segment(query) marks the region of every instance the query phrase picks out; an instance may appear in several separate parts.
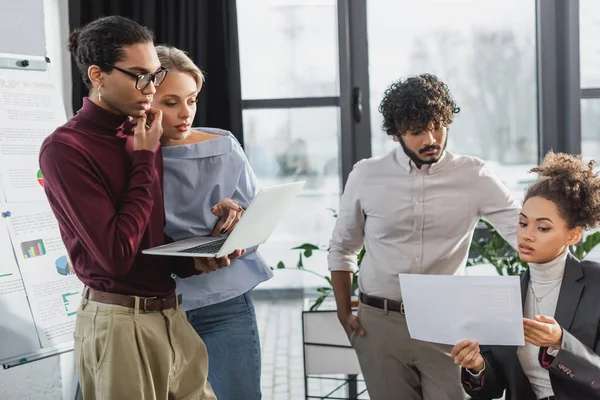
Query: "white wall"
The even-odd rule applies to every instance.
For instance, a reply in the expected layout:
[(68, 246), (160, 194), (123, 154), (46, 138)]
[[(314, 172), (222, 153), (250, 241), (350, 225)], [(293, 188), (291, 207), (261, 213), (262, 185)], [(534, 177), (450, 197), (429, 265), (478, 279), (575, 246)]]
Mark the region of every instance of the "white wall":
[(45, 52), (44, 25), (44, 13), (42, 4), (42, 0), (0, 0), (0, 52), (7, 53), (44, 56)]
[(46, 56), (50, 58), (53, 75), (58, 86), (62, 89), (63, 99), (66, 109), (68, 119), (73, 115), (72, 108), (72, 96), (71, 59), (70, 53), (67, 50), (67, 46), (69, 31), (68, 6), (68, 0), (43, 0), (46, 44)]
[[(68, 116), (72, 116), (71, 105), (71, 66), (66, 46), (68, 34), (68, 0), (0, 0), (0, 53), (9, 53), (29, 55), (47, 55), (51, 61), (53, 75), (64, 96)], [(49, 358), (6, 370), (0, 370), (0, 399), (5, 400), (39, 399), (50, 400), (74, 400), (74, 364), (72, 352), (64, 355)]]

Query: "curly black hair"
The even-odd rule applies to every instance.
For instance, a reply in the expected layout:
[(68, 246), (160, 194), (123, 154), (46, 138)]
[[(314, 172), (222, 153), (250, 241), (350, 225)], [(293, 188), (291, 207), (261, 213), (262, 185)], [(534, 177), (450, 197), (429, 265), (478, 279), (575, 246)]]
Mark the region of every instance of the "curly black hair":
[(399, 80), (395, 82), (385, 91), (383, 99), (380, 104), (379, 109), (383, 116), (382, 128), (389, 135), (397, 135), (402, 134), (409, 130), (419, 130), (426, 129), (432, 124), (436, 130), (443, 126), (447, 126), (452, 123), (454, 115), (459, 113), (460, 109), (452, 98), (447, 85), (432, 74), (423, 74), (418, 76), (410, 77), (405, 80)]
[(594, 171), (594, 161), (584, 164), (580, 155), (575, 156), (571, 154), (548, 152), (540, 166), (530, 169), (530, 172), (538, 173), (539, 177), (528, 189), (525, 197), (525, 201), (532, 197), (541, 197), (554, 203), (570, 229), (577, 227), (588, 229), (596, 228), (600, 223), (600, 178)]
[(109, 16), (94, 20), (82, 28), (75, 29), (69, 36), (68, 48), (74, 59), (88, 89), (92, 88), (88, 75), (88, 69), (90, 65), (97, 65), (104, 71), (109, 72), (113, 69), (105, 65), (114, 64), (123, 58), (123, 47), (143, 43), (153, 42), (153, 33), (147, 28), (142, 26), (130, 19), (120, 16)]

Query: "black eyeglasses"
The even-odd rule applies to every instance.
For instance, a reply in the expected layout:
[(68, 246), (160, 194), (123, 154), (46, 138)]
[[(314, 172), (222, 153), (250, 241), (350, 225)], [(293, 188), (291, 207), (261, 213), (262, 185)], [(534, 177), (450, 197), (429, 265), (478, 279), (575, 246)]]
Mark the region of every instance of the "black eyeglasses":
[(136, 79), (135, 85), (136, 89), (141, 91), (148, 87), (151, 82), (152, 82), (154, 86), (158, 86), (162, 83), (166, 76), (169, 70), (162, 68), (157, 71), (158, 72), (152, 73), (137, 74), (107, 63), (103, 64), (108, 67), (113, 68), (131, 77)]

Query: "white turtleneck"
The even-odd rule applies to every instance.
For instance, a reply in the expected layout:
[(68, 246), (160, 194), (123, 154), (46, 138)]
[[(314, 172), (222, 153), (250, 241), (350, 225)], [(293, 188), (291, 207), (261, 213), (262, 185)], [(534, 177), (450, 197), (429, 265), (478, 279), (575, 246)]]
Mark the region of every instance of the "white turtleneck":
[[(564, 273), (566, 261), (569, 252), (566, 251), (552, 261), (542, 264), (529, 263), (530, 279), (523, 314), (525, 318), (534, 319), (534, 315), (539, 315), (554, 316)], [(549, 372), (540, 366), (539, 361), (539, 347), (526, 342), (525, 346), (519, 348), (517, 354), (522, 367), (530, 382), (537, 399), (554, 396), (550, 380)], [(537, 301), (535, 297), (542, 300)]]

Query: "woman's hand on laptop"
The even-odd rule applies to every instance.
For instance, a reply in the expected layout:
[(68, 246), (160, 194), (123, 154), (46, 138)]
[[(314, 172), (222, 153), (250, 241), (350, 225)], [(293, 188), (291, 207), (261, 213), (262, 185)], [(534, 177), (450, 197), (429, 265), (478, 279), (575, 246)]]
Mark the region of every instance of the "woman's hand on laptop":
[(194, 257), (194, 266), (196, 269), (205, 273), (216, 271), (224, 267), (229, 266), (232, 260), (244, 254), (245, 254), (246, 250), (239, 250), (239, 249), (226, 256), (219, 258), (212, 258)]
[(244, 209), (240, 206), (238, 202), (229, 198), (224, 198), (217, 203), (211, 210), (213, 215), (220, 217), (211, 235), (217, 237), (221, 235), (221, 234), (230, 233), (235, 227), (244, 213)]

